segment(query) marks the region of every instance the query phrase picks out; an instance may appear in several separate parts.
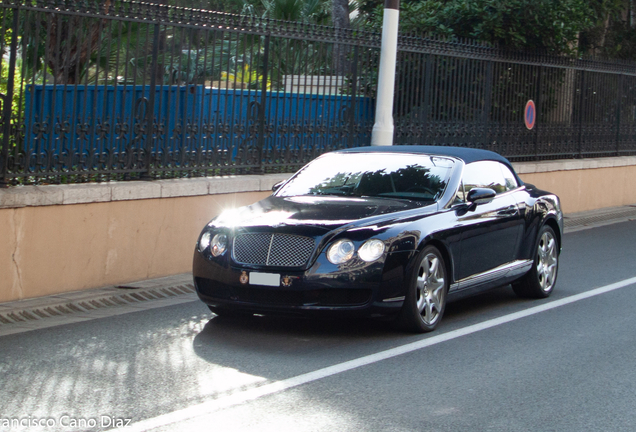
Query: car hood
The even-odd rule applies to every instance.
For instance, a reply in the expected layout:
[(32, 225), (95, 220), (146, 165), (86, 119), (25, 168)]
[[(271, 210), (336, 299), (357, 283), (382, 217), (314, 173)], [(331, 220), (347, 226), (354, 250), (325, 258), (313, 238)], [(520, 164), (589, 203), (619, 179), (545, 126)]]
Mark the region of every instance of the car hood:
[(277, 228), (287, 226), (291, 227), (296, 226), (312, 227), (319, 230), (329, 231), (356, 222), (363, 223), (377, 220), (379, 216), (431, 206), (436, 204), (413, 201), (366, 197), (305, 196), (287, 197), (279, 197), (272, 196), (249, 206), (224, 212), (211, 222), (214, 226), (254, 228), (260, 227), (264, 228), (271, 227)]

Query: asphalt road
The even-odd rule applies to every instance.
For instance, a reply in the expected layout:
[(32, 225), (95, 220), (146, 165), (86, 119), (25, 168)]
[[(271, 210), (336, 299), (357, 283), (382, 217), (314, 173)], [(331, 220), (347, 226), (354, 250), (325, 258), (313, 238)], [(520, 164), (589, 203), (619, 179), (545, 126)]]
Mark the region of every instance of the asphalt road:
[[(199, 301), (0, 337), (0, 430), (105, 430), (130, 424), (121, 430), (215, 431), (636, 431), (636, 279), (617, 289), (591, 290), (636, 277), (636, 222), (627, 222), (566, 234), (557, 286), (551, 298), (539, 301), (517, 299), (508, 286), (449, 305), (439, 329), (428, 335), (402, 334), (374, 321), (319, 321), (257, 317), (242, 321), (216, 319)], [(12, 428), (5, 421), (19, 419), (32, 426)]]

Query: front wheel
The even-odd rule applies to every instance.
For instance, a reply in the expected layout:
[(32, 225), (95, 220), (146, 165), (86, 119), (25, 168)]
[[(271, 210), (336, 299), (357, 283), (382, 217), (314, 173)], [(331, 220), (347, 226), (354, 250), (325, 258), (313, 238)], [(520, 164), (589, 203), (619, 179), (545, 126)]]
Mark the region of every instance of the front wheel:
[(534, 298), (546, 298), (551, 294), (556, 282), (558, 271), (558, 260), (559, 256), (558, 243), (554, 231), (550, 226), (544, 225), (539, 233), (538, 241), (532, 268), (522, 279), (512, 285), (514, 291), (519, 297)]
[(398, 325), (405, 330), (421, 333), (433, 331), (441, 321), (445, 308), (448, 289), (448, 281), (444, 259), (438, 249), (432, 246), (427, 246), (418, 254), (412, 275), (410, 279), (403, 307), (398, 318)]

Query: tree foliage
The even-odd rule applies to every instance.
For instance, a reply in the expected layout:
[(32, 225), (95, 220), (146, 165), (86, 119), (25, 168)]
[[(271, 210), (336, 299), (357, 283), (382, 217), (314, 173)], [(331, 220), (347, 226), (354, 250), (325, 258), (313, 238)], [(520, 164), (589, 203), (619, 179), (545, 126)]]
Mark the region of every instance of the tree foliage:
[[(594, 23), (590, 17), (592, 10), (587, 0), (425, 0), (407, 2), (402, 5), (400, 13), (400, 28), (401, 32), (427, 33), (452, 39), (472, 39), (490, 43), (507, 49), (530, 49), (553, 53), (572, 53), (576, 50), (579, 33), (592, 27)], [(377, 11), (369, 15), (371, 25), (375, 27), (381, 26), (381, 15)]]
[(635, 10), (636, 2), (632, 0), (592, 0), (590, 4), (595, 18), (595, 26), (581, 33), (579, 43), (580, 51), (587, 54), (599, 55), (604, 57), (636, 60), (636, 19)]
[[(636, 60), (636, 20), (634, 13), (636, 0), (406, 0), (400, 7), (400, 31), (456, 39), (471, 39), (489, 43), (508, 49), (540, 51), (555, 54), (579, 55), (584, 54)], [(362, 20), (373, 29), (380, 30), (382, 25), (382, 0), (357, 0), (357, 6)]]
[(329, 1), (321, 0), (231, 0), (232, 2), (239, 3), (241, 8), (241, 14), (260, 16), (266, 18), (289, 21), (298, 21), (306, 23), (319, 24), (329, 24), (330, 13), (329, 12)]

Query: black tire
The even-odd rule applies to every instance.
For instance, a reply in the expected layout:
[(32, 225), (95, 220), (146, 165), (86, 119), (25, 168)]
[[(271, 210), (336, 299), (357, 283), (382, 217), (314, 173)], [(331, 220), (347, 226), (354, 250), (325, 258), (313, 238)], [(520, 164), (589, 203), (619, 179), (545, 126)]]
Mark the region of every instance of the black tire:
[(531, 270), (518, 281), (512, 284), (512, 288), (517, 295), (524, 298), (546, 298), (550, 295), (554, 288), (558, 274), (559, 251), (558, 242), (553, 229), (549, 225), (544, 225), (539, 232), (535, 249), (535, 254), (533, 264)]
[(417, 255), (408, 284), (404, 304), (397, 319), (397, 324), (401, 329), (413, 332), (421, 333), (433, 331), (441, 320), (445, 309), (449, 285), (445, 263), (442, 254), (433, 246), (427, 246)]

